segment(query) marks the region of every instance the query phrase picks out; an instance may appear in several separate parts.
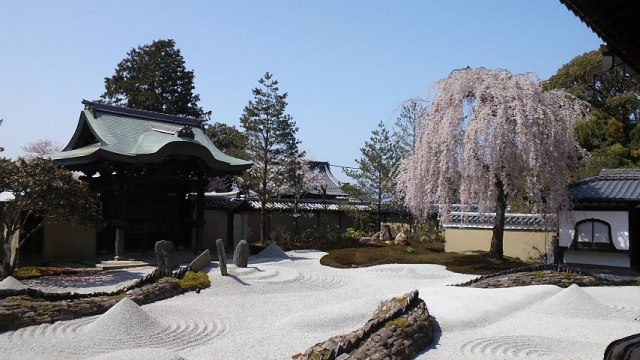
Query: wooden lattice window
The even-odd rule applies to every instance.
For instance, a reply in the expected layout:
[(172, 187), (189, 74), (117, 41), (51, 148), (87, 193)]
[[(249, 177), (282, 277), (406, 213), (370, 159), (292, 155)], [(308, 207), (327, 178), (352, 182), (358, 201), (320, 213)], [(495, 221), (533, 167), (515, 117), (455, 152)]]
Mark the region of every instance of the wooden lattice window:
[(579, 249), (589, 249), (616, 250), (612, 242), (611, 233), (611, 227), (609, 223), (598, 219), (586, 219), (576, 223), (574, 239), (573, 245)]

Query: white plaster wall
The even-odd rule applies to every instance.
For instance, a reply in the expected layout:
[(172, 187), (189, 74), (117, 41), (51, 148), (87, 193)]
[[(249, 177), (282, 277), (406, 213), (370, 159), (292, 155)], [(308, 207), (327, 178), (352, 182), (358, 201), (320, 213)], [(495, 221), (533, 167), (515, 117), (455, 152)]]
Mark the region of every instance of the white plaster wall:
[(585, 264), (607, 266), (629, 268), (630, 266), (630, 258), (628, 253), (605, 253), (585, 251), (564, 250), (564, 262), (572, 264)]
[(616, 249), (621, 250), (629, 250), (629, 235), (628, 212), (624, 211), (571, 211), (570, 215), (561, 223), (559, 234), (559, 246), (568, 247), (571, 243), (573, 239), (575, 230), (575, 224), (581, 220), (590, 219), (596, 219), (604, 221), (610, 224), (611, 230), (612, 242)]

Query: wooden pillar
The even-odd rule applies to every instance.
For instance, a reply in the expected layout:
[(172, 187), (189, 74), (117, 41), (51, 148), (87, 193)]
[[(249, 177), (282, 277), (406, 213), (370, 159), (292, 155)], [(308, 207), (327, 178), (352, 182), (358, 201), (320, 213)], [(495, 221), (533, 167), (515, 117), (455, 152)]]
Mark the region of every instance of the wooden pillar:
[(196, 201), (196, 224), (193, 251), (195, 253), (203, 250), (204, 245), (204, 241), (203, 237), (205, 220), (204, 219), (204, 187), (199, 187), (197, 192)]
[(126, 227), (126, 194), (123, 186), (119, 186), (119, 187), (116, 193), (117, 200), (117, 219), (116, 223), (115, 246), (115, 253), (114, 260), (118, 261), (124, 259), (124, 247)]

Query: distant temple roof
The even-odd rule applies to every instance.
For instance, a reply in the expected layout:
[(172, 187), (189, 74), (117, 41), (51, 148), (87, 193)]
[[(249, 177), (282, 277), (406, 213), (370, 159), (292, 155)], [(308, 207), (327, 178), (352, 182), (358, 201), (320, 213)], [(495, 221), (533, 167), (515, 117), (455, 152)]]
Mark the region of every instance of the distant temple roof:
[[(317, 181), (318, 184), (326, 186), (326, 195), (333, 197), (347, 197), (348, 195), (341, 190), (340, 183), (335, 177), (332, 173), (329, 162), (313, 161), (308, 162), (309, 171), (319, 171), (319, 177)], [(321, 196), (323, 195), (322, 189), (318, 186), (310, 191), (310, 194)]]
[(620, 169), (604, 169), (596, 176), (587, 178), (571, 183), (569, 186), (570, 197), (574, 200), (581, 201), (640, 201), (640, 168), (622, 168)]
[(203, 132), (201, 120), (107, 105), (84, 100), (85, 109), (81, 113), (75, 133), (66, 147), (60, 152), (46, 155), (58, 164), (72, 168), (108, 161), (137, 164), (159, 163), (171, 156), (183, 158), (195, 158), (211, 170), (222, 173), (240, 173), (251, 167), (252, 163), (226, 155), (216, 148), (208, 136)]

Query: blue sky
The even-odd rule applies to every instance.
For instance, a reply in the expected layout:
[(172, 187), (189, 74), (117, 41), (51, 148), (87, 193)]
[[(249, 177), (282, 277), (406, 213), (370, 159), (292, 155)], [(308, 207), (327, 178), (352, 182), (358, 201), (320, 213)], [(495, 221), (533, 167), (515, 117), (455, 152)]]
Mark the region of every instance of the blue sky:
[[(239, 127), (239, 119), (262, 75), (269, 70), (279, 82), (280, 91), (289, 93), (287, 111), (297, 123), (302, 147), (313, 160), (328, 161), (333, 165), (356, 166), (354, 159), (361, 157), (360, 149), (380, 121), (390, 126), (394, 123), (398, 104), (411, 97), (425, 97), (430, 84), (458, 68), (470, 67), (503, 68), (515, 73), (534, 72), (545, 80), (575, 56), (599, 47), (602, 41), (557, 0), (430, 0), (380, 1), (376, 0), (310, 1), (302, 0), (126, 1), (116, 0), (70, 1), (0, 0), (0, 117), (5, 121), (0, 127), (0, 145), (5, 147), (4, 156), (15, 157), (22, 154), (20, 147), (40, 139), (48, 139), (64, 146), (70, 140), (82, 109), (81, 99), (96, 100), (104, 90), (104, 78), (113, 75), (116, 66), (132, 48), (160, 39), (174, 38), (185, 59), (187, 69), (194, 70), (196, 93), (200, 94), (202, 108), (213, 111), (212, 122), (222, 122)], [(335, 166), (332, 171), (342, 181), (350, 180)]]

